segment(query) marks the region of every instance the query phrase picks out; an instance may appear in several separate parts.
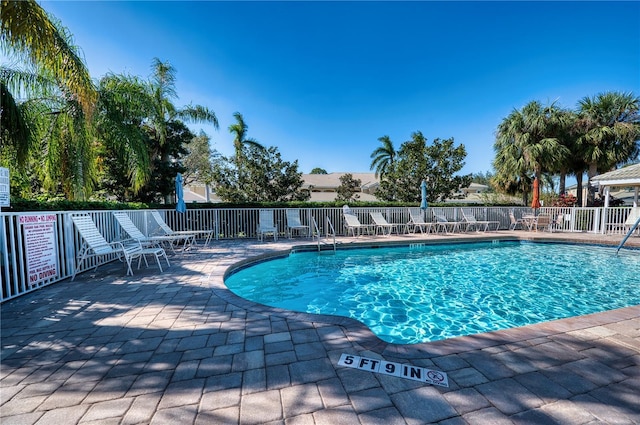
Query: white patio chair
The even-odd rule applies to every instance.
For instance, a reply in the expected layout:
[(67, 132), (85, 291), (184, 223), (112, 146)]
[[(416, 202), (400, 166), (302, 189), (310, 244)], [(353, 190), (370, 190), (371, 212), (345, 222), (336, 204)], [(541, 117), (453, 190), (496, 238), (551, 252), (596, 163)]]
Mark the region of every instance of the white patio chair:
[(536, 217), (534, 227), (537, 232), (540, 228), (543, 231), (547, 230), (545, 231), (553, 232), (553, 228), (554, 220), (552, 220), (550, 215), (548, 214), (540, 214)]
[(409, 212), (410, 219), (407, 224), (408, 228), (412, 228), (414, 235), (418, 228), (422, 233), (430, 233), (433, 227), (434, 223), (425, 221), (424, 216), (422, 209), (418, 208), (408, 208)]
[(179, 243), (180, 241), (184, 241), (184, 237), (179, 235), (175, 236), (163, 235), (165, 236), (147, 236), (143, 234), (131, 220), (127, 213), (123, 212), (113, 212), (113, 215), (122, 230), (132, 239), (139, 242), (144, 247), (154, 246), (157, 247), (168, 246), (175, 254), (174, 243)]
[(200, 235), (206, 235), (204, 245), (207, 246), (214, 233), (214, 230), (192, 231), (174, 231), (164, 220), (158, 210), (152, 210), (151, 215), (158, 225), (164, 236), (171, 236), (184, 238), (184, 249), (188, 244), (191, 248), (197, 246), (196, 237)]
[(358, 236), (362, 234), (362, 231), (366, 231), (369, 235), (372, 226), (367, 224), (362, 224), (359, 220), (357, 216), (353, 214), (348, 214), (343, 214), (344, 220), (344, 227), (345, 225), (347, 236), (351, 232), (354, 237), (358, 234)]
[(306, 236), (310, 236), (310, 226), (301, 224), (300, 211), (299, 209), (287, 209), (286, 212), (287, 225), (286, 226), (286, 232), (289, 238), (292, 238), (293, 231), (302, 231), (306, 232)]
[(510, 230), (514, 231), (519, 225), (521, 229), (523, 229), (525, 224), (521, 218), (517, 219), (512, 209), (509, 211), (510, 225), (509, 230)]
[(464, 220), (467, 224), (467, 231), (471, 226), (477, 231), (481, 231), (478, 229), (483, 228), (483, 232), (489, 230), (490, 225), (495, 224), (496, 226), (495, 230), (497, 231), (500, 224), (499, 221), (480, 221), (476, 219), (474, 214), (470, 210), (466, 210), (463, 208), (461, 208)]
[(272, 234), (274, 238), (274, 242), (277, 241), (278, 231), (277, 227), (274, 221), (274, 211), (269, 209), (270, 210), (260, 209), (259, 212), (259, 220), (257, 228), (257, 235), (259, 240), (262, 241), (264, 240), (264, 236), (268, 234)]
[(396, 233), (399, 233), (397, 224), (389, 223), (384, 217), (381, 212), (370, 212), (370, 215), (374, 223), (374, 235), (381, 231), (382, 235), (390, 236), (393, 230), (395, 229)]
[(148, 268), (148, 263), (146, 259), (146, 255), (154, 255), (161, 273), (163, 270), (160, 261), (160, 257), (164, 257), (169, 265), (170, 265), (164, 249), (157, 247), (144, 248), (139, 242), (131, 240), (117, 241), (109, 243), (99, 231), (89, 214), (72, 214), (70, 217), (83, 241), (82, 245), (78, 254), (77, 263), (71, 278), (72, 282), (86, 259), (92, 257), (113, 255), (124, 261), (127, 266), (127, 275), (133, 275), (131, 264), (134, 259), (138, 258), (138, 269), (142, 258), (145, 262)]
[(436, 234), (438, 231), (438, 229), (442, 229), (444, 233), (450, 233), (449, 230), (453, 233), (457, 230), (457, 231), (461, 231), (461, 225), (466, 223), (461, 221), (449, 221), (444, 214), (437, 214), (433, 213), (436, 220)]

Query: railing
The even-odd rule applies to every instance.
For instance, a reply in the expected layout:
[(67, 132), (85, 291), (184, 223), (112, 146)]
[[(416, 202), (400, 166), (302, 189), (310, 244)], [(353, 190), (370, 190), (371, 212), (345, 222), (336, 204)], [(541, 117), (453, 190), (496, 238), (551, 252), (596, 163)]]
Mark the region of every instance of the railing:
[(619, 251), (624, 245), (628, 239), (639, 226), (640, 224), (640, 217), (638, 217), (638, 218), (635, 222), (629, 229), (629, 230), (623, 239), (620, 243), (617, 248), (616, 253), (620, 252)]
[[(0, 219), (0, 302), (10, 299), (72, 276), (76, 265), (76, 258), (83, 242), (77, 233), (69, 217), (70, 212), (36, 212), (12, 213), (0, 212)], [(159, 210), (167, 223), (173, 230), (214, 231), (216, 239), (250, 239), (256, 237), (259, 209), (189, 209), (184, 213), (179, 213), (174, 210)], [(561, 231), (623, 234), (625, 221), (630, 211), (630, 207), (602, 208), (564, 208), (547, 207), (538, 209), (538, 213), (547, 213), (555, 218), (562, 216)], [(345, 236), (345, 231), (342, 208), (303, 208), (301, 216), (303, 223), (332, 223), (334, 236)], [(517, 219), (533, 211), (529, 207), (492, 207), (470, 206), (464, 208), (473, 212), (477, 220), (500, 222), (499, 229), (509, 229), (509, 210), (513, 210)], [(351, 208), (363, 224), (372, 224), (369, 212), (380, 211), (390, 223), (403, 224), (410, 220), (407, 207)], [(112, 241), (125, 238), (109, 211), (93, 211), (89, 213), (99, 229), (108, 241)], [(159, 227), (147, 210), (127, 211), (136, 225), (147, 235), (159, 233)], [(462, 215), (459, 207), (436, 207), (429, 209), (454, 221), (462, 221)], [(279, 233), (286, 234), (286, 208), (276, 208), (273, 213)], [(116, 257), (97, 257), (86, 260), (79, 272), (93, 268), (103, 263), (111, 261)]]

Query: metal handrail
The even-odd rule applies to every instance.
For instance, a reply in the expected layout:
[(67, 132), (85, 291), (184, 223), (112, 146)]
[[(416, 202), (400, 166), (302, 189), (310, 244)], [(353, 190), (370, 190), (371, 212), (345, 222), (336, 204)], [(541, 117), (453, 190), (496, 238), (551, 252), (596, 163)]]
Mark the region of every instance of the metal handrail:
[(635, 223), (630, 229), (617, 248), (616, 253), (616, 255), (631, 235), (636, 229), (640, 224), (640, 216), (636, 221)]
[[(328, 215), (325, 218), (326, 225), (325, 226), (325, 233), (326, 237), (332, 236), (333, 238), (333, 243), (334, 253), (336, 250), (336, 234), (335, 229)], [(329, 229), (331, 229), (331, 233), (330, 234)]]

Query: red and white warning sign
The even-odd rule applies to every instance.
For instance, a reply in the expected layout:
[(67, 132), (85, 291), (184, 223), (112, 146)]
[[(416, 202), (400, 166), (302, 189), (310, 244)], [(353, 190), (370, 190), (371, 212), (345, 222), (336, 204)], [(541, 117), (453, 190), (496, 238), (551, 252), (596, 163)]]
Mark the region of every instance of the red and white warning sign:
[(56, 228), (57, 216), (54, 214), (40, 214), (38, 215), (24, 215), (20, 216), (19, 221), (23, 230), (24, 244), (26, 251), (27, 269), (28, 281), (29, 285), (34, 285), (42, 281), (57, 277), (58, 275), (58, 269), (56, 235)]

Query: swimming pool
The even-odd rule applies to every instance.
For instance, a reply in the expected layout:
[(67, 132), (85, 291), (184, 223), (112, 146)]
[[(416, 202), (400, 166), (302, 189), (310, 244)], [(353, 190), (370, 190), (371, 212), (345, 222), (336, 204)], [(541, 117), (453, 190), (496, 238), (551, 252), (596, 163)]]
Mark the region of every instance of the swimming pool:
[(295, 311), (351, 317), (365, 324), (382, 340), (393, 343), (412, 344), (520, 326), (603, 311), (640, 304), (640, 253), (636, 250), (616, 253), (614, 248), (597, 246), (517, 241), (491, 241), (484, 242), (338, 250), (335, 255), (301, 252), (263, 262), (235, 271), (225, 281), (227, 287), (237, 295), (258, 303)]

